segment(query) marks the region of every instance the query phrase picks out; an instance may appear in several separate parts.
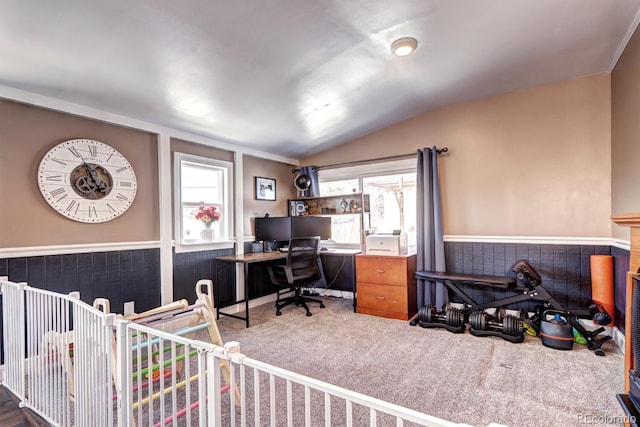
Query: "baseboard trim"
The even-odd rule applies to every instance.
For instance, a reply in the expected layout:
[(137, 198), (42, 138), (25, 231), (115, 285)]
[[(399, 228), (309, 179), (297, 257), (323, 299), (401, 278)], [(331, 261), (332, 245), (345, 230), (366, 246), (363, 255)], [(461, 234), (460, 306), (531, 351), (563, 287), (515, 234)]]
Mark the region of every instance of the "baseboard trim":
[[(625, 342), (625, 337), (623, 333), (619, 329), (617, 326), (602, 326), (605, 330), (604, 333), (608, 334), (612, 339), (612, 340), (624, 354)], [(593, 330), (599, 328), (600, 326), (593, 323), (593, 320), (587, 319), (579, 319), (580, 323), (588, 330)]]
[(625, 335), (619, 330), (617, 326), (616, 326), (614, 327), (613, 327), (611, 332), (612, 340), (616, 343), (620, 350), (624, 353), (625, 345)]
[(340, 298), (345, 299), (353, 299), (353, 291), (345, 291), (332, 289), (320, 288), (310, 288), (309, 291), (315, 292), (319, 294), (319, 296), (324, 296)]
[[(309, 291), (320, 294), (319, 296), (335, 297), (345, 299), (353, 299), (353, 292), (349, 291), (344, 291), (322, 288), (308, 288)], [(249, 305), (249, 309), (269, 303), (274, 303), (276, 300), (276, 293), (266, 296), (250, 300)], [(220, 308), (225, 311), (232, 314), (236, 314), (245, 310), (245, 304), (240, 303)]]
[[(276, 293), (262, 297), (249, 300), (249, 309), (262, 305), (269, 303), (276, 302)], [(224, 311), (232, 314), (236, 314), (245, 311), (245, 303), (240, 303), (223, 307), (219, 308)]]

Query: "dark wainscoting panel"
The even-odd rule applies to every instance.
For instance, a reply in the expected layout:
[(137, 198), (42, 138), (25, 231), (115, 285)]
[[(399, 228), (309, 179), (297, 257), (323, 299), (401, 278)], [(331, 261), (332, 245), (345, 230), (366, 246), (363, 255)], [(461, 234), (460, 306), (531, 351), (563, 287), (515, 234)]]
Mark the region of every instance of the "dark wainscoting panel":
[(611, 254), (614, 258), (614, 284), (615, 306), (615, 324), (623, 334), (625, 330), (626, 298), (626, 274), (629, 270), (630, 266), (630, 251), (612, 246), (611, 250)]
[[(198, 280), (203, 279), (212, 279), (220, 300), (214, 302), (223, 306), (225, 302), (235, 301), (235, 268), (223, 268), (228, 263), (216, 262), (216, 256), (225, 256), (234, 254), (234, 249), (224, 249), (222, 250), (212, 250), (195, 252), (177, 253), (173, 253), (173, 286), (174, 300), (186, 299), (191, 305), (196, 301), (195, 285)], [(229, 267), (235, 265), (229, 263)]]
[(139, 312), (151, 309), (161, 304), (160, 271), (160, 249), (142, 249), (118, 251), (26, 257), (0, 259), (0, 276), (7, 276), (12, 282), (26, 282), (33, 287), (66, 294), (79, 290), (81, 300), (91, 305), (95, 298), (109, 298), (112, 313), (124, 313), (124, 302), (135, 301), (135, 309)]
[[(466, 242), (445, 242), (445, 252), (447, 271), (459, 273), (501, 276), (509, 275), (511, 266), (520, 259), (526, 259), (543, 278), (542, 286), (561, 304), (567, 308), (583, 308), (591, 298), (590, 256), (595, 254), (610, 255), (611, 246), (577, 245), (535, 244)], [(489, 288), (484, 290), (474, 287), (465, 287), (465, 291), (476, 301), (480, 303), (513, 295), (513, 293)], [(534, 304), (520, 303), (512, 306), (517, 309), (522, 308), (531, 310)], [(452, 298), (453, 301), (459, 302), (457, 298)]]
[[(157, 307), (161, 302), (159, 249), (134, 250), (0, 259), (0, 276), (7, 276), (14, 282), (27, 282), (30, 286), (63, 293), (79, 291), (82, 300), (90, 304), (98, 297), (109, 298), (112, 312), (123, 313), (124, 302), (135, 301), (135, 309), (139, 312)], [(445, 242), (447, 270), (452, 272), (506, 276), (512, 264), (519, 259), (527, 259), (543, 278), (543, 285), (560, 303), (569, 307), (582, 307), (591, 298), (590, 254), (610, 254), (614, 256), (616, 308), (616, 326), (624, 328), (625, 283), (629, 262), (629, 251), (610, 246)], [(186, 299), (191, 303), (195, 301), (195, 282), (203, 278), (213, 279), (219, 293), (219, 304), (223, 306), (235, 300), (235, 266), (229, 263), (215, 262), (216, 256), (234, 254), (234, 249), (174, 254), (174, 299)], [(250, 298), (272, 294), (275, 289), (266, 276), (266, 270), (262, 264), (250, 267), (251, 289)], [(506, 293), (490, 289), (482, 291), (470, 287), (469, 294), (479, 302), (496, 299)], [(248, 253), (251, 247), (244, 247)]]
[[(209, 279), (213, 280), (217, 299), (214, 305), (222, 307), (229, 305), (237, 300), (235, 283), (236, 279), (236, 263), (216, 261), (216, 257), (231, 255), (235, 253), (234, 249), (224, 249), (198, 252), (177, 253), (173, 254), (174, 270), (174, 300), (185, 299), (191, 303), (196, 300), (195, 287), (196, 282), (201, 279)], [(249, 280), (249, 298), (254, 299), (274, 293), (277, 289), (269, 280), (265, 262), (249, 264), (248, 272)], [(245, 253), (251, 252), (252, 248), (251, 243), (245, 243), (244, 248)]]
[(338, 255), (330, 253), (325, 253), (321, 252), (321, 256), (322, 266), (328, 289), (352, 292), (354, 291), (355, 283), (355, 255)]

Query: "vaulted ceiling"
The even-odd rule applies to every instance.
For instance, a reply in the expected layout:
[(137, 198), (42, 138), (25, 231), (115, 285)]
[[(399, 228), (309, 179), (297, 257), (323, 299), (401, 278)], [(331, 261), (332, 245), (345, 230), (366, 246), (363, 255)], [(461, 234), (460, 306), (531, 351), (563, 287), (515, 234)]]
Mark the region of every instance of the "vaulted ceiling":
[[(435, 108), (526, 88), (611, 70), (637, 24), (640, 0), (180, 0), (68, 0), (62, 1), (0, 0), (0, 85), (15, 88), (288, 157), (304, 157)], [(409, 57), (395, 57), (389, 45), (403, 35), (417, 38), (419, 48)]]

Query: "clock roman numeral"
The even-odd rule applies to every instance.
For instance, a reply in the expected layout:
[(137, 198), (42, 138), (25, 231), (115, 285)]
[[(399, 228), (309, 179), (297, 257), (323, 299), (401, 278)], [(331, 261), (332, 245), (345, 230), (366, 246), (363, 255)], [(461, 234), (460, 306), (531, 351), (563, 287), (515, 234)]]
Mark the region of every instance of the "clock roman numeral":
[(114, 154), (112, 153), (111, 153), (106, 160), (107, 164), (108, 163)]
[(129, 167), (127, 166), (123, 166), (125, 167), (121, 167), (115, 170), (116, 173), (120, 173), (128, 169)]
[(51, 191), (50, 194), (51, 196), (56, 197), (57, 197), (65, 193), (66, 190), (62, 187), (56, 189)]
[[(66, 211), (73, 211), (75, 215), (76, 214), (77, 214), (80, 208), (80, 203), (79, 203), (74, 200), (72, 200), (67, 207)], [(74, 208), (75, 206), (75, 210)]]
[(67, 195), (66, 190), (62, 187), (53, 190), (49, 193), (52, 197), (57, 198), (56, 201), (59, 202), (65, 198), (67, 197)]
[(68, 165), (67, 164), (67, 163), (63, 161), (52, 157), (51, 160), (60, 164), (64, 166)]
[(62, 180), (62, 175), (49, 175), (44, 178), (48, 181), (52, 181), (61, 182)]
[(96, 217), (98, 216), (97, 211), (95, 206), (89, 206), (89, 217), (95, 216)]
[(119, 185), (120, 187), (124, 187), (131, 188), (132, 187), (132, 183), (129, 181), (119, 181)]
[(70, 152), (77, 158), (81, 158), (81, 157), (76, 148), (74, 147), (67, 147)]
[(108, 207), (109, 211), (114, 212), (116, 212), (116, 210), (108, 203), (105, 205)]
[(117, 199), (123, 201), (127, 201), (129, 200), (126, 196), (121, 193), (118, 193), (116, 196)]
[(88, 146), (89, 154), (92, 157), (96, 157), (97, 155), (97, 147), (94, 145), (89, 144)]

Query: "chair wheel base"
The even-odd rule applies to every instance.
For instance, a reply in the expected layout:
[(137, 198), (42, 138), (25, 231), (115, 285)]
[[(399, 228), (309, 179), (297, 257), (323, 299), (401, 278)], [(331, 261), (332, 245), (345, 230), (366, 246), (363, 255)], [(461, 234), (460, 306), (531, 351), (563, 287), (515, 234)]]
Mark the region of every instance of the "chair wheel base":
[(303, 308), (305, 311), (306, 316), (310, 316), (313, 314), (307, 304), (310, 303), (314, 303), (318, 304), (321, 309), (326, 307), (322, 300), (304, 297), (301, 293), (300, 288), (296, 288), (294, 296), (291, 296), (286, 298), (278, 299), (275, 304), (276, 311), (276, 315), (279, 316), (282, 314), (281, 310), (290, 305)]

